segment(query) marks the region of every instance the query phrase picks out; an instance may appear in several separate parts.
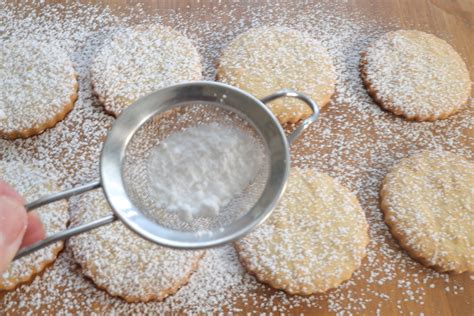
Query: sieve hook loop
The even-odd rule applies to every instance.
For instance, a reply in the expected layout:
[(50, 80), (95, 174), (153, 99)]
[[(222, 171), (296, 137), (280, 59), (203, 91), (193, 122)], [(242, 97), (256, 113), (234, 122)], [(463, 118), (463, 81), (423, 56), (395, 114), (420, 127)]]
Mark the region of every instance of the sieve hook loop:
[[(15, 260), (34, 252), (58, 241), (65, 240), (73, 236), (96, 228), (110, 223), (116, 220), (115, 215), (109, 215), (97, 220), (70, 228), (51, 235), (42, 240), (27, 247), (25, 247), (19, 250), (13, 260)], [(101, 187), (101, 182), (97, 180), (84, 185), (45, 196), (25, 205), (28, 212), (47, 204), (52, 203)]]
[(287, 136), (288, 143), (291, 145), (294, 140), (299, 137), (302, 132), (314, 122), (318, 118), (319, 114), (319, 108), (316, 103), (309, 97), (304, 94), (291, 90), (287, 89), (283, 89), (276, 92), (259, 100), (265, 104), (267, 103), (280, 98), (285, 97), (295, 98), (300, 100), (306, 103), (310, 107), (312, 111), (312, 115), (304, 120), (291, 134)]

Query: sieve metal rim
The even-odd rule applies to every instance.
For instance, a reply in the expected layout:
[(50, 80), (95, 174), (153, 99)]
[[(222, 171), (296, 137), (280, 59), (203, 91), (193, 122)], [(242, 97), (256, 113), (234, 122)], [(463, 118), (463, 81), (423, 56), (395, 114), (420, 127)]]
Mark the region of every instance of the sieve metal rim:
[[(49, 203), (53, 202), (100, 187), (102, 188), (114, 214), (55, 234), (31, 246), (24, 248), (17, 253), (16, 259), (56, 242), (112, 222), (119, 218), (128, 227), (140, 236), (157, 244), (175, 248), (198, 249), (216, 246), (236, 240), (249, 232), (268, 218), (281, 197), (286, 187), (290, 164), (289, 144), (301, 134), (303, 130), (315, 121), (319, 114), (319, 110), (315, 102), (305, 95), (289, 90), (282, 90), (259, 100), (252, 95), (240, 89), (222, 83), (207, 81), (194, 81), (171, 86), (161, 89), (141, 98), (123, 112), (113, 125), (103, 146), (100, 163), (101, 180), (92, 182), (82, 186), (44, 197), (26, 205), (28, 211)], [(226, 99), (224, 96), (232, 93), (245, 99), (259, 111), (265, 120), (277, 135), (283, 150), (278, 153), (282, 156), (280, 160), (271, 160), (271, 163), (281, 164), (276, 176), (272, 164), (269, 179), (263, 194), (251, 210), (231, 225), (226, 227), (228, 232), (221, 230), (217, 232), (196, 232), (190, 233), (168, 229), (152, 221), (134, 207), (127, 195), (122, 177), (121, 168), (127, 146), (136, 131), (151, 117), (170, 108), (165, 105), (161, 104), (161, 111), (153, 101), (160, 95), (172, 94), (178, 98), (195, 90), (207, 93), (209, 99), (201, 101), (222, 102)], [(287, 138), (279, 122), (269, 109), (263, 104), (282, 97), (295, 97), (305, 102), (313, 109), (313, 114), (302, 122)], [(270, 185), (274, 192), (263, 208), (260, 204), (262, 197), (269, 198), (267, 190)], [(257, 205), (263, 209), (258, 211)], [(215, 90), (223, 92), (218, 94)], [(156, 233), (157, 228), (161, 234)]]
[[(290, 160), (288, 143), (284, 132), (277, 120), (266, 106), (258, 99), (246, 92), (222, 83), (203, 81), (198, 81), (176, 85), (159, 90), (139, 100), (135, 105), (130, 107), (116, 121), (104, 144), (101, 162), (101, 178), (105, 195), (114, 212), (124, 224), (141, 236), (160, 245), (176, 248), (194, 249), (207, 248), (224, 244), (240, 238), (266, 219), (270, 214), (284, 191), (288, 175)], [(137, 208), (130, 199), (126, 198), (127, 194), (121, 171), (128, 143), (139, 128), (152, 117), (170, 108), (166, 105), (192, 100), (196, 102), (222, 100), (224, 105), (234, 107), (227, 101), (236, 95), (250, 100), (255, 110), (263, 111), (277, 132), (279, 143), (272, 145), (283, 147), (277, 167), (272, 163), (270, 176), (273, 181), (269, 180), (262, 195), (253, 207), (244, 215), (236, 221), (218, 231), (184, 232), (163, 227), (136, 210)], [(162, 96), (163, 101), (160, 105), (156, 106), (156, 100)], [(268, 201), (270, 194), (273, 198)], [(223, 95), (227, 95), (224, 100)]]

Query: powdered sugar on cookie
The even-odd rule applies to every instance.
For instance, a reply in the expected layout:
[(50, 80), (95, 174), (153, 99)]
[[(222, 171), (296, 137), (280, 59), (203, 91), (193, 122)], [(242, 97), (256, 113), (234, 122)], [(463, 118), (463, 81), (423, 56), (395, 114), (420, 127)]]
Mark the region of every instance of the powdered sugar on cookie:
[(474, 164), (457, 155), (448, 152), (426, 151), (401, 160), (385, 178), (381, 193), (381, 207), (385, 214), (385, 219), (394, 235), (405, 249), (416, 259), (428, 266), (440, 271), (449, 271), (459, 273), (467, 271), (474, 272)]
[[(84, 274), (93, 280), (98, 287), (104, 289), (112, 295), (121, 297), (130, 302), (157, 300), (161, 300), (174, 293), (187, 282), (191, 274), (197, 269), (199, 260), (204, 256), (204, 251), (194, 251), (178, 250), (160, 246), (150, 242), (137, 235), (119, 221), (72, 238), (67, 245), (71, 247), (75, 259), (81, 266)], [(111, 210), (101, 190), (97, 190), (84, 195), (71, 206), (72, 225), (82, 224), (96, 220), (111, 213)]]
[[(20, 162), (7, 162), (0, 161), (0, 179), (10, 184), (24, 197), (26, 201), (30, 202), (57, 189), (56, 180), (51, 173), (46, 178), (43, 173), (35, 168), (24, 164)], [(22, 283), (30, 281), (35, 275), (41, 273), (49, 264), (55, 260), (58, 254), (63, 248), (63, 242), (58, 242), (52, 245), (17, 260), (13, 262), (3, 274), (0, 274), (0, 290), (10, 290)], [(67, 211), (68, 202), (62, 201), (57, 203), (48, 205), (40, 208), (36, 211), (43, 224), (47, 236), (65, 229), (69, 219), (69, 215)]]
[(107, 41), (96, 56), (92, 68), (92, 81), (95, 92), (107, 111), (115, 116), (119, 115), (121, 111), (139, 98), (160, 88), (186, 81), (201, 79), (202, 75), (200, 56), (190, 40), (168, 26), (156, 25), (141, 25), (130, 28), (125, 28), (118, 31), (112, 36), (111, 40)]
[[(316, 102), (319, 108), (323, 108), (329, 101), (335, 90), (336, 75), (332, 59), (322, 44), (307, 33), (281, 26), (266, 26), (249, 30), (232, 40), (230, 44), (224, 49), (220, 58), (217, 73), (218, 79), (247, 91), (259, 98), (267, 96), (281, 89), (291, 89), (308, 95)], [(311, 115), (313, 111), (305, 104), (299, 100), (285, 98), (271, 102), (267, 105), (281, 123), (294, 123)]]
[(445, 41), (431, 34), (413, 30), (400, 30), (387, 33), (373, 43), (363, 54), (361, 62), (361, 73), (369, 92), (380, 105), (388, 110), (412, 120), (425, 121), (431, 121), (445, 118), (458, 111), (469, 100), (471, 84), (468, 71), (464, 62), (457, 52)]
[(12, 37), (2, 43), (0, 50), (0, 111), (0, 137), (9, 138), (27, 137), (41, 133), (44, 129), (52, 127), (66, 115), (73, 108), (73, 104), (77, 97), (78, 84), (76, 80), (76, 74), (68, 54), (55, 42), (41, 42), (31, 38), (21, 39)]
[(368, 242), (368, 226), (363, 212), (355, 196), (329, 176), (310, 169), (304, 171), (294, 167), (290, 173), (287, 190), (270, 218), (254, 231), (236, 243), (236, 249), (245, 267), (261, 281), (291, 294), (301, 294), (306, 295), (323, 292), (335, 287), (351, 277), (352, 273), (360, 266), (362, 259), (365, 255)]

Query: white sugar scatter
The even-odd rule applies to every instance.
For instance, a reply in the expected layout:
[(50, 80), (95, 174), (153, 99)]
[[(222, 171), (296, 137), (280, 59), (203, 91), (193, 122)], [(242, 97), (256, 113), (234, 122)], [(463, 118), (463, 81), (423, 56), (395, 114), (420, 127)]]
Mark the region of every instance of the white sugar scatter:
[(204, 75), (207, 80), (214, 79), (219, 55), (224, 47), (237, 35), (252, 27), (267, 25), (282, 25), (309, 33), (326, 47), (333, 58), (337, 76), (336, 93), (332, 101), (322, 112), (319, 118), (292, 147), (292, 163), (300, 167), (314, 167), (335, 177), (357, 195), (369, 223), (370, 242), (366, 259), (350, 280), (328, 293), (306, 297), (290, 296), (260, 284), (243, 270), (232, 246), (210, 250), (186, 286), (163, 302), (129, 304), (98, 289), (78, 270), (67, 247), (53, 266), (34, 279), (32, 283), (0, 296), (1, 314), (153, 314), (177, 312), (200, 313), (245, 313), (256, 311), (270, 313), (289, 313), (305, 309), (314, 312), (323, 309), (342, 314), (389, 314), (395, 305), (400, 313), (406, 310), (408, 303), (423, 306), (427, 296), (449, 288), (449, 296), (463, 292), (462, 288), (454, 288), (455, 282), (452, 276), (437, 273), (418, 264), (399, 248), (388, 230), (379, 207), (379, 187), (388, 170), (401, 159), (423, 149), (451, 151), (472, 161), (473, 155), (469, 133), (474, 123), (473, 107), (468, 108), (448, 119), (430, 123), (408, 122), (380, 109), (368, 95), (359, 76), (359, 53), (385, 32), (400, 27), (389, 21), (377, 21), (377, 14), (365, 15), (355, 10), (349, 13), (344, 4), (319, 2), (314, 3), (298, 2), (253, 3), (211, 4), (198, 3), (191, 9), (150, 11), (146, 13), (139, 6), (132, 10), (123, 9), (121, 15), (114, 15), (112, 9), (94, 5), (68, 4), (41, 5), (0, 3), (0, 41), (13, 37), (20, 39), (33, 36), (38, 42), (52, 40), (69, 54), (78, 73), (79, 95), (73, 111), (53, 128), (36, 137), (13, 141), (0, 140), (0, 161), (18, 160), (34, 165), (47, 175), (54, 171), (59, 173), (58, 184), (64, 188), (89, 181), (97, 177), (101, 145), (113, 121), (96, 103), (91, 91), (90, 64), (102, 45), (117, 29), (141, 23), (160, 23), (174, 27), (193, 41), (203, 58)]
[(10, 39), (3, 41), (0, 51), (0, 81), (2, 88), (0, 92), (0, 108), (5, 115), (0, 117), (0, 130), (2, 134), (32, 134), (28, 130), (34, 128), (44, 129), (52, 121), (57, 121), (56, 117), (61, 115), (71, 108), (71, 103), (76, 93), (77, 85), (75, 72), (71, 60), (65, 51), (53, 43), (40, 42), (30, 37), (19, 39), (13, 33)]
[(188, 39), (172, 29), (158, 24), (153, 25), (141, 25), (131, 28), (125, 28), (119, 31), (103, 46), (95, 57), (91, 70), (91, 77), (95, 92), (103, 104), (106, 110), (116, 116), (125, 108), (142, 96), (163, 87), (182, 82), (201, 79), (202, 73), (199, 54), (194, 46)]
[[(6, 163), (0, 160), (0, 179), (9, 183), (28, 201), (32, 201), (43, 195), (47, 194), (50, 189), (55, 186), (56, 177), (51, 174), (45, 178), (41, 171), (30, 166), (15, 162)], [(17, 260), (12, 263), (6, 271), (0, 274), (0, 287), (2, 290), (7, 289), (11, 289), (22, 283), (26, 282), (33, 276), (39, 273), (44, 269), (46, 265), (54, 261), (58, 253), (63, 247), (63, 243), (59, 242)], [(64, 200), (60, 202), (51, 204), (38, 209), (38, 215), (43, 223), (46, 234), (52, 234), (65, 229), (69, 220), (69, 215), (67, 211), (67, 204)], [(0, 233), (0, 241), (4, 238)]]
[(363, 60), (363, 71), (366, 81), (370, 83), (370, 88), (384, 107), (411, 119), (424, 120), (432, 120), (437, 118), (446, 117), (460, 109), (466, 102), (470, 94), (470, 80), (468, 71), (464, 62), (458, 53), (446, 42), (431, 34), (410, 30), (399, 30), (401, 31), (387, 33), (371, 45), (367, 50)]
[(259, 172), (265, 159), (263, 148), (247, 133), (237, 128), (214, 123), (209, 125), (199, 125), (171, 135), (153, 148), (148, 163), (148, 177), (153, 188), (152, 193), (159, 206), (171, 212), (175, 212), (183, 219), (189, 221), (198, 216), (214, 216), (218, 214), (221, 207), (225, 206), (235, 197), (242, 193), (250, 184)]

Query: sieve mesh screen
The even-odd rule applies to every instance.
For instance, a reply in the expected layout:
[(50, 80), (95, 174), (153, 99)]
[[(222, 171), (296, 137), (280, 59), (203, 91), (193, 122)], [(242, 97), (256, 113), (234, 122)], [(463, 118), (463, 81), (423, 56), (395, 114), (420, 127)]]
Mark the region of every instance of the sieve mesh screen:
[[(214, 231), (227, 226), (245, 214), (253, 207), (260, 197), (268, 181), (270, 161), (268, 151), (268, 147), (263, 138), (249, 120), (243, 114), (218, 103), (185, 103), (179, 104), (164, 112), (158, 114), (146, 121), (133, 136), (128, 145), (124, 159), (122, 174), (127, 194), (134, 205), (145, 215), (150, 219), (160, 225), (174, 230), (190, 232), (207, 231)], [(165, 174), (159, 174), (149, 165), (158, 162), (156, 156), (157, 149), (173, 137), (179, 139), (175, 136), (198, 127), (210, 126), (214, 129), (222, 129), (222, 137), (230, 133), (241, 133), (246, 135), (243, 139), (250, 142), (258, 151), (242, 151), (241, 155), (257, 154), (253, 157), (243, 157), (248, 169), (252, 171), (250, 181), (240, 190), (233, 193), (232, 198), (220, 207), (218, 213), (214, 216), (205, 216), (199, 215), (189, 219), (184, 219), (178, 207), (171, 208), (166, 206), (156, 191), (156, 186), (162, 184), (172, 186), (175, 178), (182, 180), (188, 170), (187, 166), (179, 163), (171, 163), (169, 168), (163, 169)], [(220, 147), (213, 159), (223, 156), (231, 150), (241, 150), (242, 143), (233, 144), (223, 139), (218, 143)], [(203, 167), (220, 169), (227, 165), (205, 160), (201, 157), (196, 157), (197, 161), (207, 165)], [(211, 170), (215, 172), (223, 172), (228, 176), (238, 176), (243, 172), (249, 170)], [(215, 190), (219, 190), (221, 176), (214, 185)], [(192, 180), (187, 183), (181, 182), (180, 186), (192, 186)], [(194, 194), (193, 187), (184, 187), (190, 194)], [(189, 151), (200, 143), (189, 143)], [(181, 159), (178, 156), (166, 159)], [(206, 182), (214, 179), (207, 177)], [(167, 197), (167, 202), (174, 200)], [(204, 199), (208, 192), (204, 191)]]

